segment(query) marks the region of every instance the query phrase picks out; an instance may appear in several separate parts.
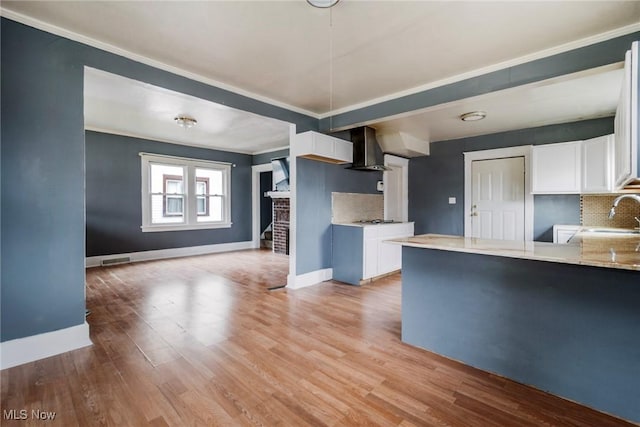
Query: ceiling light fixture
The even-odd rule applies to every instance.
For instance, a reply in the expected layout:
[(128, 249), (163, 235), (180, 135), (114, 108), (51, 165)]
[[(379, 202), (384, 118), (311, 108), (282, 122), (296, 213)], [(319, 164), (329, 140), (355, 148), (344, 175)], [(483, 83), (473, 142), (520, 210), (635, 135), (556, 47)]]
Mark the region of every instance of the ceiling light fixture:
[(310, 5), (315, 7), (318, 8), (329, 8), (337, 4), (340, 0), (307, 0), (307, 1)]
[(483, 111), (475, 111), (471, 112), (465, 113), (459, 116), (459, 118), (463, 121), (477, 121), (481, 120), (485, 118), (487, 114)]
[(181, 127), (186, 128), (191, 128), (197, 124), (197, 120), (193, 118), (186, 116), (178, 116), (174, 118), (175, 123)]

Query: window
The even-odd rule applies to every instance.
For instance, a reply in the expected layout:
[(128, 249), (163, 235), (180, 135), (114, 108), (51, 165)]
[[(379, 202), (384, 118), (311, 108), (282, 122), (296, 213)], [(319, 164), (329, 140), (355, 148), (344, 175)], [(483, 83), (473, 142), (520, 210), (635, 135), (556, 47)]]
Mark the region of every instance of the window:
[(230, 164), (141, 153), (142, 171), (142, 228), (144, 232), (230, 227)]
[(163, 216), (182, 216), (183, 212), (183, 181), (181, 176), (173, 175), (164, 175), (163, 178), (164, 182), (163, 191), (164, 196), (163, 205)]

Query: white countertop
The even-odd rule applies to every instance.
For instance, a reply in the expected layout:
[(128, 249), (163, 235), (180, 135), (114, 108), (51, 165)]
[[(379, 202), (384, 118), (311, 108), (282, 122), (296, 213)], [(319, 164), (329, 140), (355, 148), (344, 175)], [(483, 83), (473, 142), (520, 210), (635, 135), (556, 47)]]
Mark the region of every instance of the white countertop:
[(569, 244), (557, 244), (542, 242), (527, 242), (480, 239), (457, 236), (430, 234), (420, 235), (398, 239), (389, 241), (404, 246), (480, 254), (572, 264), (584, 265), (640, 271), (640, 235), (617, 235), (606, 233), (582, 233), (578, 232)]
[(359, 227), (364, 227), (373, 226), (371, 227), (387, 226), (405, 224), (413, 224), (413, 222), (383, 222), (379, 223), (361, 222), (347, 222), (341, 223), (343, 222), (339, 223), (331, 223), (334, 225), (346, 226)]

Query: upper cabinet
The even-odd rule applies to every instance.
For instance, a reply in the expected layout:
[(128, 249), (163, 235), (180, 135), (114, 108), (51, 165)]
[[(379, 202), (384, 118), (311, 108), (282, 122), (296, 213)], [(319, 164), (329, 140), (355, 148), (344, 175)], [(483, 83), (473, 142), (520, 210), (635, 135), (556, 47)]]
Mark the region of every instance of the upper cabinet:
[(614, 168), (615, 188), (619, 189), (633, 181), (638, 179), (638, 112), (639, 68), (638, 64), (639, 60), (638, 42), (633, 42), (631, 51), (627, 51), (625, 58), (624, 78), (619, 102), (615, 118), (615, 157)]
[(607, 193), (613, 191), (613, 147), (614, 135), (607, 135), (583, 141), (582, 146), (582, 193)]
[(532, 147), (532, 193), (537, 194), (563, 194), (580, 193), (582, 188), (581, 183), (581, 176), (582, 140), (562, 143), (541, 145)]
[(292, 154), (296, 157), (302, 157), (314, 160), (337, 164), (353, 163), (353, 143), (327, 135), (312, 131), (296, 134), (292, 141), (291, 150)]
[(613, 191), (613, 160), (614, 156), (613, 147), (614, 135), (607, 135), (583, 141), (576, 141), (536, 146), (532, 147), (532, 194), (567, 194), (590, 193), (608, 193)]

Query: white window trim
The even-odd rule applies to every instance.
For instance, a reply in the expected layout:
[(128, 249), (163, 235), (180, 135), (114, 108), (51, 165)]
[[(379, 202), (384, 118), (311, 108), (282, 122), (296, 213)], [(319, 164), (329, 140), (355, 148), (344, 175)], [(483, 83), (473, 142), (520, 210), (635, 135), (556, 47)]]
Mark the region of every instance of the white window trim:
[[(235, 166), (230, 163), (154, 154), (141, 152), (141, 176), (142, 232), (156, 232), (227, 228), (232, 227), (231, 216), (231, 167)], [(185, 223), (151, 224), (150, 187), (150, 167), (151, 163), (159, 163), (185, 167), (185, 194)], [(223, 220), (214, 222), (197, 222), (197, 206), (196, 197), (188, 197), (196, 194), (195, 168), (216, 169), (223, 171), (223, 185), (226, 201), (223, 205)]]

